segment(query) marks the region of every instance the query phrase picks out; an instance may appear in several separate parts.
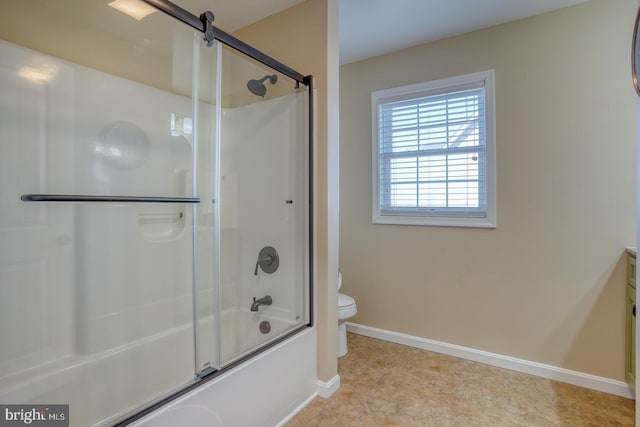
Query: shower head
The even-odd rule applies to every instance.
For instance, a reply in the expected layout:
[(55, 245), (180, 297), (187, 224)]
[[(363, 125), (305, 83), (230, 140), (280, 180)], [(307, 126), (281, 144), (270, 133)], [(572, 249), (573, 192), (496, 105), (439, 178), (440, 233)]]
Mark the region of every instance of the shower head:
[(267, 75), (262, 78), (258, 80), (251, 80), (247, 82), (247, 88), (254, 94), (258, 96), (264, 97), (266, 93), (266, 87), (264, 81), (268, 79), (271, 84), (275, 84), (277, 81), (277, 75)]

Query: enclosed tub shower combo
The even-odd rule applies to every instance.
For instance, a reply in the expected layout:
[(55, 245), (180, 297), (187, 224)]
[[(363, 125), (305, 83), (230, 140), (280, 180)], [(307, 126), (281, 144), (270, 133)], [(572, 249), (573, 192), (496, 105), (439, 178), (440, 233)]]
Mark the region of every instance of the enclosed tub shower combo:
[(97, 59), (73, 60), (60, 47), (71, 39), (23, 43), (0, 40), (0, 343), (0, 404), (69, 404), (69, 425), (222, 426), (275, 426), (312, 394), (315, 383), (315, 330), (312, 326), (311, 217), (311, 79), (280, 63), (215, 27), (210, 11), (198, 17), (165, 0), (145, 0), (153, 14), (137, 21), (101, 2), (66, 0), (57, 2), (33, 2), (49, 16), (69, 19), (59, 23), (61, 34), (91, 25), (86, 39), (77, 34), (78, 49), (90, 42)]

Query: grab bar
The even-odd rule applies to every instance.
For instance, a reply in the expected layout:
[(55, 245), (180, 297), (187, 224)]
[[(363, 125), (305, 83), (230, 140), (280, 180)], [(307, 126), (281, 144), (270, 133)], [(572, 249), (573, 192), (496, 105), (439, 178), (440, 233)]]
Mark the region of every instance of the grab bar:
[(150, 197), (128, 196), (110, 196), (88, 195), (72, 195), (50, 194), (25, 194), (21, 196), (21, 200), (27, 202), (108, 202), (141, 203), (200, 203), (200, 198), (174, 197)]

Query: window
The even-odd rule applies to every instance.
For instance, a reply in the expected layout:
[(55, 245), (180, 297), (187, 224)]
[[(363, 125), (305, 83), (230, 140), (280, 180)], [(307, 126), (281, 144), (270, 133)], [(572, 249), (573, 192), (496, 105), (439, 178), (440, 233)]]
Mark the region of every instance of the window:
[(494, 107), (493, 96), (493, 70), (414, 85), (372, 92), (373, 151), (373, 223), (477, 227), (494, 228), (496, 223)]

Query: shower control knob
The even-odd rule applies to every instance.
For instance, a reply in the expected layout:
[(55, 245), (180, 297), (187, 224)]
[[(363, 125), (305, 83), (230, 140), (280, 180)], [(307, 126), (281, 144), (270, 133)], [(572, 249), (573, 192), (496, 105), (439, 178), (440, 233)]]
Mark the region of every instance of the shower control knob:
[(258, 275), (258, 268), (262, 269), (265, 273), (272, 274), (278, 269), (279, 265), (279, 256), (277, 252), (273, 247), (269, 246), (265, 246), (260, 250), (254, 271), (254, 275)]

